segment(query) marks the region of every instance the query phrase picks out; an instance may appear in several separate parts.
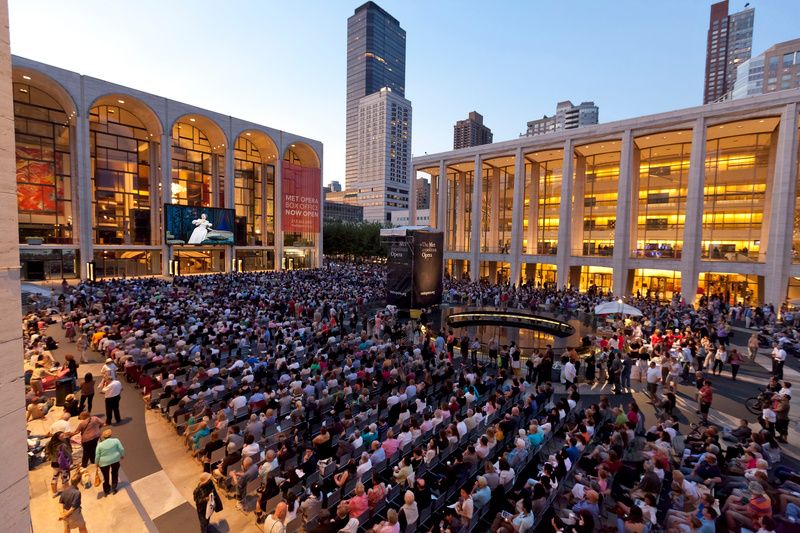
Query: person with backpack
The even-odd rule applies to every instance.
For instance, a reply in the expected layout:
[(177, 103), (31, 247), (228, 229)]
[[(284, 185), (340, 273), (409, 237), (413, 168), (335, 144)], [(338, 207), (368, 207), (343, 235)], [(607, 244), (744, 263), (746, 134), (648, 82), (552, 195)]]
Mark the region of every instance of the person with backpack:
[(58, 495), (58, 480), (61, 479), (62, 483), (62, 489), (67, 488), (73, 463), (71, 445), (69, 441), (69, 434), (58, 430), (51, 438), (45, 448), (45, 454), (50, 463), (53, 470), (53, 475), (51, 481), (51, 489), (53, 498)]

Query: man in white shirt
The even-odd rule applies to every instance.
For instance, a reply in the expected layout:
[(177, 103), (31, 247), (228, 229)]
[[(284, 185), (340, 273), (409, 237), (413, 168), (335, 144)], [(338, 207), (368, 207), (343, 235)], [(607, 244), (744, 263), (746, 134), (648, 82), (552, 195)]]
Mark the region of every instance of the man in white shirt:
[(772, 370), (772, 375), (776, 377), (776, 379), (781, 380), (783, 379), (783, 369), (787, 355), (786, 351), (783, 348), (780, 344), (774, 342), (773, 346), (772, 357), (773, 361)]
[(565, 364), (564, 368), (565, 390), (568, 390), (574, 383), (577, 375), (577, 371), (575, 366), (570, 359)]
[(459, 440), (463, 439), (464, 437), (468, 432), (468, 428), (463, 418), (464, 417), (460, 417), (459, 421), (456, 426), (458, 432)]
[(70, 413), (64, 412), (59, 419), (52, 423), (49, 430), (48, 436), (52, 436), (59, 432), (70, 432)]
[(656, 399), (657, 397), (658, 384), (661, 379), (661, 371), (657, 367), (655, 361), (651, 361), (646, 373), (647, 388), (648, 392), (652, 399)]
[(231, 399), (230, 404), (231, 409), (234, 414), (241, 409), (245, 408), (247, 404), (247, 400), (245, 396), (241, 394)]
[(120, 397), (122, 390), (122, 385), (118, 380), (114, 379), (101, 389), (101, 391), (105, 396), (106, 418), (106, 424), (111, 425), (113, 422), (113, 417), (115, 417), (117, 424), (121, 422), (120, 410), (119, 409)]

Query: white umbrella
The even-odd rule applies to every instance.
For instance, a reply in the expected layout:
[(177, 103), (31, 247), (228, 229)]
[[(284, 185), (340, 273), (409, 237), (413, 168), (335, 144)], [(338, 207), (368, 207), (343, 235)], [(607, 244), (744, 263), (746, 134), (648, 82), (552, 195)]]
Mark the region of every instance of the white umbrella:
[(616, 301), (611, 301), (602, 303), (595, 308), (595, 314), (601, 315), (610, 314), (621, 314), (633, 316), (642, 316), (642, 312), (638, 309), (630, 305), (624, 303), (620, 300)]

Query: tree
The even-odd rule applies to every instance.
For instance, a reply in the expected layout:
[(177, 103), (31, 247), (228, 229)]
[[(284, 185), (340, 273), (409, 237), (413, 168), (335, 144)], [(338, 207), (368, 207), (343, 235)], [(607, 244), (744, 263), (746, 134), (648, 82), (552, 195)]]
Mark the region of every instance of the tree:
[(360, 259), (380, 257), (386, 257), (386, 248), (381, 244), (380, 235), (381, 224), (364, 222), (357, 223), (351, 222), (334, 221), (325, 223), (323, 229), (323, 253), (328, 256), (343, 256), (350, 259), (358, 258)]

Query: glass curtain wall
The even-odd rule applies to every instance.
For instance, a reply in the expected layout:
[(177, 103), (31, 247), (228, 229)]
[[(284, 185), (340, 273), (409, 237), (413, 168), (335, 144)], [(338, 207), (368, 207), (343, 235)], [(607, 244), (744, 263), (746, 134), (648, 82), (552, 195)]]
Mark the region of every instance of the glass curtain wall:
[(446, 250), (453, 252), (470, 252), (470, 237), (472, 222), (472, 199), (474, 167), (470, 162), (449, 167), (447, 174), (447, 186), (448, 190), (447, 199)]
[(197, 127), (184, 123), (178, 123), (173, 127), (172, 136), (172, 172), (171, 201), (178, 204), (191, 206), (212, 207), (213, 173), (213, 158), (211, 145), (205, 134)]
[(681, 271), (649, 269), (637, 269), (634, 271), (633, 286), (633, 292), (637, 297), (651, 299), (668, 300), (681, 291)]
[[(620, 151), (615, 151), (590, 155), (579, 157), (576, 166), (576, 183), (581, 179), (580, 173), (582, 164), (585, 178), (582, 189), (582, 197), (576, 187), (574, 196), (574, 205), (579, 206), (582, 202), (583, 212), (583, 234), (581, 255), (588, 256), (609, 256), (613, 254), (620, 157)], [(578, 254), (578, 249), (572, 252)], [(590, 146), (590, 150), (597, 148)]]
[[(680, 259), (682, 251), (691, 142), (670, 143), (663, 144), (669, 140), (681, 139), (690, 140), (692, 132), (676, 132), (663, 135), (655, 135), (637, 139), (637, 143), (645, 145), (639, 152), (640, 158), (638, 188), (638, 212), (632, 253), (633, 257)], [(657, 138), (656, 145), (650, 145)]]
[(537, 287), (556, 286), (557, 269), (556, 265), (551, 264), (523, 263), (520, 273), (520, 280), (521, 284), (528, 284)]
[(262, 162), (261, 156), (256, 146), (250, 141), (245, 138), (239, 137), (235, 143), (234, 152), (234, 206), (237, 219), (245, 219), (247, 239), (246, 245), (262, 245), (262, 230), (261, 226), (263, 209), (262, 192), (263, 181)]
[(483, 170), (481, 196), (481, 229), (480, 234), (481, 252), (490, 253), (509, 253), (511, 248), (511, 234), (514, 179), (514, 157), (505, 157), (488, 160), (483, 163)]
[(773, 142), (773, 131), (778, 119), (766, 119), (741, 122), (709, 127), (706, 151), (703, 224), (702, 257), (708, 260), (739, 261), (764, 261), (764, 255), (760, 245), (762, 237), (762, 223), (766, 206), (765, 201), (768, 181), (771, 181), (770, 154)]
[(62, 107), (47, 93), (27, 84), (13, 82), (16, 171), (19, 229), (19, 243), (73, 244), (72, 186), (71, 177), (70, 132), (67, 115)]
[(731, 305), (738, 303), (747, 303), (754, 304), (760, 302), (763, 283), (763, 277), (755, 275), (744, 275), (732, 273), (700, 273), (698, 288), (702, 294), (710, 297), (714, 296)]
[(610, 291), (612, 287), (612, 280), (613, 270), (612, 268), (593, 266), (582, 266), (580, 273), (580, 283), (579, 287), (581, 291), (587, 291), (593, 288), (600, 289), (604, 291)]
[(536, 153), (529, 155), (525, 165), (526, 173), (525, 178), (524, 193), (522, 249), (525, 254), (555, 255), (557, 253), (563, 161), (563, 151), (556, 150), (544, 153)]
[(151, 245), (150, 154), (149, 135), (143, 123), (132, 113), (117, 106), (101, 105), (91, 109), (89, 117), (90, 123), (90, 144), (93, 193), (93, 219), (96, 244), (136, 244)]

